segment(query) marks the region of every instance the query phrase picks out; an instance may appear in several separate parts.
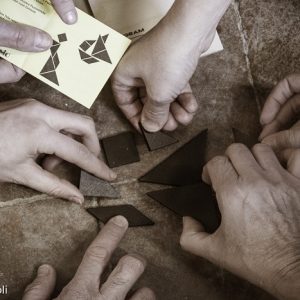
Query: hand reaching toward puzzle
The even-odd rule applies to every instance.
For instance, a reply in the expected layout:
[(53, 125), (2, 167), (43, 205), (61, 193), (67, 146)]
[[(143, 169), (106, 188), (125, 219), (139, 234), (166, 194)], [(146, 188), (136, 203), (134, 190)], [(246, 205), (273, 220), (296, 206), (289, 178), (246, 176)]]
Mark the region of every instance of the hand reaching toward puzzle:
[[(12, 22), (8, 22), (1, 19), (0, 24), (0, 46), (27, 52), (39, 52), (48, 50), (51, 46), (53, 41), (49, 34), (36, 28), (29, 26)], [(52, 4), (59, 15), (61, 16), (62, 20), (68, 24), (74, 24), (77, 20), (77, 13), (74, 5), (73, 0), (51, 0)], [(0, 62), (0, 83), (10, 83), (19, 81), (24, 76), (25, 72), (5, 60), (1, 59)]]
[(300, 178), (300, 123), (299, 119), (300, 105), (300, 74), (295, 74), (289, 76), (280, 82), (274, 89), (266, 101), (261, 117), (261, 121), (264, 127), (260, 137), (263, 143), (270, 145), (276, 153), (281, 162), (283, 163), (292, 174)]
[[(78, 189), (70, 183), (55, 176), (46, 170), (47, 166), (41, 167), (35, 162), (42, 155), (55, 155), (60, 158), (76, 165), (90, 173), (96, 176), (110, 181), (116, 178), (115, 173), (108, 168), (98, 157), (100, 153), (100, 146), (93, 120), (89, 117), (58, 110), (47, 106), (31, 99), (26, 99), (0, 103), (0, 181), (5, 182), (12, 182), (24, 185), (48, 194), (58, 197), (64, 198), (81, 204), (85, 200)], [(82, 143), (78, 142), (74, 139), (68, 136), (68, 134), (72, 134), (80, 138)]]
[(190, 218), (184, 218), (184, 227), (181, 242), (182, 247), (188, 251), (203, 257), (265, 289), (280, 299), (299, 299), (300, 291), (300, 243), (299, 239), (300, 233), (300, 221), (299, 217), (300, 211), (300, 180), (292, 175), (282, 167), (270, 146), (261, 144), (256, 145), (252, 151), (240, 144), (235, 144), (229, 147), (225, 155), (213, 159), (205, 166), (202, 179), (212, 186), (216, 193), (219, 206), (222, 216), (222, 224), (214, 234), (210, 235), (205, 232), (201, 224)]
[(112, 85), (115, 98), (118, 105), (128, 119), (137, 128), (140, 121), (145, 129), (151, 132), (155, 132), (161, 129), (174, 130), (178, 124), (186, 125), (190, 123), (198, 107), (196, 100), (189, 85), (190, 80), (197, 66), (200, 55), (208, 49), (213, 40), (217, 24), (230, 2), (226, 0), (211, 1), (177, 0), (167, 15), (155, 28), (134, 44), (125, 55), (118, 67), (112, 79)]
[(262, 112), (261, 117), (261, 123), (264, 127), (260, 137), (261, 140), (267, 136), (282, 130), (290, 127), (299, 118), (300, 106), (300, 74), (294, 74), (287, 77), (280, 82), (273, 90), (267, 99)]
[[(115, 217), (108, 222), (95, 239), (87, 250), (79, 267), (74, 277), (71, 281), (62, 291), (56, 300), (73, 300), (77, 299), (84, 300), (88, 300), (92, 299), (97, 300), (124, 300), (125, 298), (131, 300), (155, 300), (155, 295), (150, 289), (146, 288), (139, 289), (129, 298), (126, 297), (132, 287), (143, 273), (146, 264), (142, 258), (135, 255), (127, 255), (121, 259), (116, 267), (104, 283), (101, 276), (110, 259), (112, 254), (124, 236), (128, 227), (128, 223), (124, 217)], [(56, 279), (55, 270), (50, 266), (44, 265), (39, 268), (37, 278), (26, 289), (22, 300), (43, 300), (52, 299), (51, 295), (54, 289)]]

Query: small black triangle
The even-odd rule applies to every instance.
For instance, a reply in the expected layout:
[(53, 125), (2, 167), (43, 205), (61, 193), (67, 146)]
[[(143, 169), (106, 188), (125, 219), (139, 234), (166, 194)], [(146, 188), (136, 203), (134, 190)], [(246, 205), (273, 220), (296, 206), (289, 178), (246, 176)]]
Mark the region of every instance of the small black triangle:
[(81, 59), (84, 59), (91, 58), (91, 56), (85, 52), (79, 49)]
[(220, 225), (221, 221), (221, 216), (215, 196), (210, 186), (209, 186), (204, 183), (199, 183), (199, 184), (190, 186), (180, 187), (156, 191), (148, 193), (146, 194), (177, 214), (182, 217), (189, 216), (202, 223), (202, 224), (207, 232), (211, 233), (215, 232)]
[(144, 182), (155, 183), (167, 185), (179, 186), (190, 185), (195, 184), (200, 182), (201, 180), (202, 169), (205, 163), (205, 157), (204, 159), (206, 148), (207, 134), (208, 130), (204, 130), (186, 144), (180, 148), (162, 162), (147, 173), (138, 180)]
[(109, 35), (108, 33), (107, 35), (103, 36), (102, 37), (103, 42), (106, 43), (107, 39)]
[(169, 146), (178, 142), (179, 141), (169, 135), (161, 131), (153, 133), (146, 131), (143, 127), (141, 123), (139, 125), (141, 129), (143, 135), (147, 144), (149, 151), (153, 151)]
[(55, 84), (59, 86), (59, 84), (57, 76), (55, 71), (50, 71), (52, 72), (44, 73), (39, 74)]

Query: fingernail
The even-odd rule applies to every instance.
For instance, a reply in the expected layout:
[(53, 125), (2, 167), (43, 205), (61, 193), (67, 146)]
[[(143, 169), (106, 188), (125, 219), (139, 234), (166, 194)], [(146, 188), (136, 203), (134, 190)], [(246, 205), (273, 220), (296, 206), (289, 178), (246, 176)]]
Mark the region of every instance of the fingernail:
[(117, 216), (113, 218), (112, 221), (113, 222), (117, 225), (121, 227), (126, 227), (128, 226), (128, 222), (126, 218), (122, 216)]
[(63, 19), (66, 23), (71, 25), (75, 23), (77, 20), (77, 11), (75, 10), (71, 10), (73, 11), (68, 12), (64, 15)]
[(43, 50), (47, 50), (52, 46), (53, 42), (52, 38), (47, 34), (43, 32), (39, 32), (37, 35), (37, 37), (35, 43), (35, 47), (38, 49)]
[(78, 197), (79, 196), (74, 196), (70, 198), (71, 201), (76, 203), (80, 205), (82, 205), (84, 201), (84, 198)]
[(117, 175), (114, 171), (110, 170), (110, 176), (112, 180), (115, 180), (117, 177)]
[(49, 275), (50, 271), (50, 267), (47, 265), (43, 265), (39, 267), (38, 271), (38, 275), (42, 276), (46, 276)]
[(156, 132), (160, 130), (160, 128), (158, 124), (154, 122), (150, 121), (142, 121), (142, 125), (145, 130), (151, 132)]

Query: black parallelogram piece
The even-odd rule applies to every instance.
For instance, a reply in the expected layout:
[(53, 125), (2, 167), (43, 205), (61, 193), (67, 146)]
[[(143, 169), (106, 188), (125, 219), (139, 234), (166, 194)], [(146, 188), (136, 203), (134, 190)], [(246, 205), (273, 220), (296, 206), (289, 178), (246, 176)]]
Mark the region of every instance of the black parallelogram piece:
[(178, 140), (165, 133), (161, 131), (153, 133), (146, 131), (143, 127), (141, 123), (139, 123), (139, 125), (147, 145), (149, 151), (153, 151), (167, 147), (178, 142)]
[(92, 175), (84, 171), (81, 171), (80, 184), (80, 190), (83, 195), (89, 197), (95, 197), (116, 198), (120, 198), (120, 194), (119, 191), (115, 189), (112, 185), (107, 182)]
[(108, 164), (112, 168), (117, 167), (129, 164), (140, 161), (139, 154), (136, 145), (134, 135), (132, 132), (126, 132), (110, 137), (105, 138), (101, 140), (102, 147)]
[(235, 143), (240, 143), (245, 145), (249, 148), (251, 149), (254, 145), (258, 143), (258, 140), (256, 136), (254, 139), (254, 137), (247, 134), (243, 133), (237, 129), (236, 128), (232, 128), (232, 130), (234, 138)]
[(89, 213), (90, 213), (99, 220), (104, 223), (105, 223), (115, 216), (121, 215), (125, 217), (128, 221), (129, 223), (129, 227), (151, 226), (154, 225), (154, 222), (148, 218), (133, 206), (129, 205), (122, 205), (118, 206), (111, 206), (105, 207), (91, 208), (87, 209)]
[(202, 169), (205, 163), (205, 158), (204, 158), (206, 149), (207, 135), (208, 130), (206, 129), (199, 134), (183, 146), (176, 151), (170, 156), (139, 179), (139, 181), (143, 182), (156, 183), (166, 185), (180, 186), (189, 185), (195, 184), (201, 181)]
[(207, 232), (211, 233), (215, 232), (220, 225), (221, 221), (221, 215), (218, 206), (217, 201), (211, 187), (202, 182), (196, 185), (181, 187), (167, 189), (163, 190), (155, 191), (147, 193), (148, 196), (157, 201), (180, 216), (189, 216), (201, 222)]

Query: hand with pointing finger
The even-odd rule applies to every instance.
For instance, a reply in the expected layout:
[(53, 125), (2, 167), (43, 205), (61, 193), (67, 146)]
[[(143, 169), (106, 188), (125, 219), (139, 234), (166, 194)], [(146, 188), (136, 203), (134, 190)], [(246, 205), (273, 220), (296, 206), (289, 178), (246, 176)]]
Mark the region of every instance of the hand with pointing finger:
[[(1, 20), (0, 21), (0, 47), (5, 47), (27, 52), (40, 52), (48, 50), (52, 46), (53, 41), (50, 35), (39, 29), (27, 25)], [(74, 24), (77, 20), (77, 12), (73, 0), (50, 0), (59, 15), (66, 24)], [(5, 60), (0, 60), (0, 83), (11, 83), (19, 81), (24, 76), (25, 72)]]
[[(129, 300), (155, 300), (155, 295), (150, 289), (144, 288), (137, 290), (130, 298), (126, 297), (132, 287), (143, 273), (146, 265), (145, 261), (140, 257), (136, 255), (127, 255), (121, 259), (116, 267), (109, 276), (106, 282), (103, 282), (101, 276), (110, 259), (112, 254), (124, 236), (128, 227), (127, 220), (123, 217), (119, 216), (112, 219), (107, 223), (87, 250), (79, 267), (74, 277), (71, 281), (62, 291), (56, 300), (124, 300), (125, 298)], [(42, 265), (38, 271), (37, 278), (26, 288), (22, 300), (49, 300), (55, 286), (56, 277), (54, 269), (48, 265)]]
[(261, 144), (256, 145), (251, 152), (245, 145), (235, 144), (228, 148), (225, 155), (212, 159), (205, 167), (203, 173), (204, 182), (211, 184), (216, 193), (219, 206), (222, 216), (221, 227), (212, 235), (205, 232), (203, 226), (192, 218), (184, 218), (184, 226), (181, 238), (181, 244), (184, 249), (194, 254), (201, 256), (222, 267), (240, 276), (261, 287), (280, 299), (299, 299), (300, 291), (300, 218), (300, 179), (295, 177), (282, 167), (270, 146)]
[[(100, 153), (100, 147), (94, 123), (92, 119), (88, 117), (51, 108), (32, 99), (26, 99), (0, 103), (0, 181), (5, 182), (12, 182), (24, 185), (45, 193), (81, 204), (84, 200), (83, 196), (77, 188), (70, 183), (55, 176), (49, 172), (51, 168), (51, 163), (46, 159), (42, 169), (35, 161), (42, 155), (48, 155), (60, 158), (76, 165), (90, 173), (100, 178), (110, 181), (116, 179), (116, 174), (107, 167), (98, 157)], [(69, 133), (80, 138), (82, 143), (78, 142), (74, 139), (68, 136)]]

